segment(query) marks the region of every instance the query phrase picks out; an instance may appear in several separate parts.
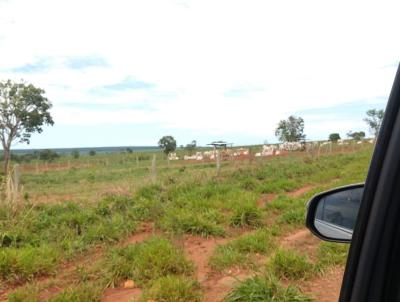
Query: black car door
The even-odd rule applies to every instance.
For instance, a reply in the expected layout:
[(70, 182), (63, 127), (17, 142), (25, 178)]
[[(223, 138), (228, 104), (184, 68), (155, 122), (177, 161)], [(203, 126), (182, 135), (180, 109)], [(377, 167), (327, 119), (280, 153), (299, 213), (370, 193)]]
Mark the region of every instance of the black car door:
[(363, 197), (354, 231), (339, 301), (400, 301), (400, 166), (400, 65), (399, 67), (394, 82), (379, 135), (367, 178)]

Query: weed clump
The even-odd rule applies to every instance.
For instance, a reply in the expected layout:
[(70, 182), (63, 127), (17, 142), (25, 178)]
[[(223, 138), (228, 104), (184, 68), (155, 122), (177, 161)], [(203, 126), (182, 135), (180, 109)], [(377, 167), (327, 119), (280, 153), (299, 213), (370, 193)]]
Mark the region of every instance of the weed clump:
[(227, 244), (218, 246), (210, 260), (210, 264), (212, 268), (219, 271), (236, 265), (244, 268), (257, 266), (256, 255), (259, 254), (267, 254), (271, 251), (275, 244), (271, 235), (267, 230), (259, 230), (251, 234), (244, 235), (232, 241)]
[(344, 244), (333, 243), (327, 242), (322, 242), (319, 247), (318, 252), (318, 265), (322, 268), (330, 266), (339, 265), (344, 265), (346, 262), (348, 254), (349, 246)]
[(182, 251), (178, 249), (167, 239), (159, 237), (154, 237), (144, 242), (112, 250), (108, 258), (108, 266), (107, 270), (110, 278), (110, 284), (115, 285), (119, 280), (131, 279), (140, 284), (145, 284), (152, 280), (169, 275), (190, 275), (193, 270), (192, 264), (185, 258)]
[(49, 300), (49, 302), (72, 302), (70, 301), (77, 302), (95, 302), (100, 301), (102, 294), (103, 290), (101, 286), (92, 284), (91, 282), (87, 284), (81, 284), (76, 286), (72, 286), (66, 289), (65, 289), (54, 297)]
[(156, 301), (173, 302), (201, 302), (200, 286), (197, 282), (189, 278), (184, 277), (180, 276), (169, 275), (155, 280), (148, 289), (144, 291), (141, 301), (147, 301), (152, 300)]
[(263, 302), (267, 301), (286, 302), (305, 302), (312, 301), (310, 297), (300, 292), (297, 287), (290, 285), (288, 287), (284, 287), (273, 275), (261, 275), (250, 278), (242, 282), (229, 293), (225, 300), (227, 302)]
[(314, 266), (305, 255), (300, 254), (294, 251), (288, 250), (278, 250), (269, 262), (269, 266), (276, 276), (282, 279), (296, 280), (301, 279), (306, 279), (314, 274)]
[(254, 203), (249, 202), (245, 202), (247, 203), (237, 205), (231, 218), (230, 221), (231, 226), (238, 227), (242, 227), (246, 226), (257, 227), (261, 225), (262, 224), (261, 219), (262, 217), (261, 212)]
[(161, 220), (160, 223), (161, 226), (164, 230), (169, 231), (175, 234), (181, 234), (185, 233), (192, 234), (197, 234), (205, 237), (212, 236), (223, 236), (225, 233), (224, 229), (218, 224), (218, 217), (215, 216), (215, 212), (211, 211), (200, 212), (196, 212), (192, 210), (183, 208), (170, 208)]
[(40, 247), (27, 246), (19, 249), (15, 248), (5, 248), (0, 250), (0, 277), (3, 279), (18, 281), (26, 281), (36, 276), (51, 274), (55, 272), (55, 269), (59, 261), (60, 252), (54, 247), (48, 245), (44, 245)]

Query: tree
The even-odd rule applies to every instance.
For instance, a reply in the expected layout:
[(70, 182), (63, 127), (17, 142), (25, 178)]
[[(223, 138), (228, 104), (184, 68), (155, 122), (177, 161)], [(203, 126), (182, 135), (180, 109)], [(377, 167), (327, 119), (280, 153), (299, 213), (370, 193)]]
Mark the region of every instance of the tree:
[(89, 152), (89, 156), (95, 156), (96, 155), (96, 151), (94, 150), (90, 150)]
[(366, 112), (367, 116), (364, 120), (368, 125), (370, 129), (371, 135), (372, 133), (375, 137), (376, 138), (379, 132), (379, 130), (381, 126), (384, 115), (384, 110), (371, 109)]
[(9, 80), (5, 82), (0, 82), (0, 139), (2, 144), (4, 155), (4, 171), (7, 175), (9, 163), (11, 146), (13, 142), (30, 143), (31, 135), (36, 132), (41, 133), (44, 125), (53, 125), (54, 123), (49, 111), (52, 106), (51, 102), (44, 96), (45, 91), (32, 85), (23, 82), (15, 83)]
[(71, 156), (75, 159), (78, 159), (80, 157), (80, 153), (79, 150), (74, 150), (71, 152)]
[(187, 144), (185, 148), (190, 154), (194, 152), (196, 148), (197, 144), (197, 142), (198, 141), (194, 140), (189, 144)]
[(163, 148), (164, 153), (168, 155), (170, 153), (176, 150), (176, 140), (171, 136), (164, 136), (159, 140), (158, 145), (162, 150)]
[(365, 132), (361, 131), (355, 132), (349, 131), (347, 134), (348, 137), (358, 141), (363, 140), (361, 139), (365, 138)]
[(305, 139), (305, 135), (303, 134), (304, 128), (304, 120), (300, 117), (293, 116), (289, 116), (287, 120), (281, 120), (278, 125), (275, 131), (275, 135), (278, 137), (280, 141), (285, 142), (296, 142)]
[(49, 149), (45, 149), (45, 150), (40, 151), (39, 155), (39, 159), (45, 161), (52, 161), (60, 156), (54, 151)]
[(334, 142), (336, 142), (341, 139), (340, 134), (338, 133), (331, 133), (329, 136), (329, 141)]

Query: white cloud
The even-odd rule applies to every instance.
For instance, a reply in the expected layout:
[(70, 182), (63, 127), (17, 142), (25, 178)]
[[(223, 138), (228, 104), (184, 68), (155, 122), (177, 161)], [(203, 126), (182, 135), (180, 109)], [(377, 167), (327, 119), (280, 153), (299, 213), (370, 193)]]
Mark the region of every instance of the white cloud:
[[(57, 1), (45, 0), (29, 1), (9, 0), (0, 3), (0, 78), (24, 79), (44, 88), (53, 102), (56, 122), (63, 124), (114, 124), (137, 123), (160, 124), (170, 128), (193, 129), (212, 134), (236, 133), (261, 137), (272, 134), (277, 121), (294, 112), (312, 108), (328, 107), (344, 103), (388, 96), (396, 67), (386, 67), (399, 61), (400, 41), (397, 37), (400, 24), (397, 14), (400, 8), (399, 1), (310, 1), (220, 0), (169, 1), (165, 0), (127, 1)], [(101, 87), (120, 82), (128, 76), (144, 82), (154, 84), (154, 88), (106, 93)], [(66, 58), (91, 56), (104, 59), (108, 66), (95, 66), (79, 70), (67, 68), (63, 63)], [(52, 68), (39, 73), (13, 73), (7, 70), (36, 62), (44, 58), (51, 59)], [(92, 104), (117, 104), (149, 106), (152, 110), (134, 109), (122, 110), (118, 107), (94, 108), (65, 106), (72, 103), (85, 105)], [(248, 88), (248, 93), (243, 93), (231, 98), (227, 92)], [(315, 120), (316, 133), (323, 131), (325, 126)], [(331, 124), (340, 123), (332, 119)]]

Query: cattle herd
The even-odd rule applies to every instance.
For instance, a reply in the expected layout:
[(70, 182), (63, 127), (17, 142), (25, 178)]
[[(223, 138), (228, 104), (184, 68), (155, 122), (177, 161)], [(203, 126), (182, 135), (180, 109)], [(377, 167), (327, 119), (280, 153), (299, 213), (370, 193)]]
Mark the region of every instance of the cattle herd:
[[(261, 152), (254, 153), (254, 157), (264, 157), (280, 155), (285, 152), (294, 151), (305, 151), (320, 150), (323, 148), (332, 148), (333, 143), (329, 140), (324, 142), (286, 142), (279, 144), (263, 145)], [(184, 155), (183, 160), (201, 161), (206, 160), (214, 160), (218, 158), (224, 159), (245, 158), (251, 156), (250, 149), (246, 148), (228, 148), (224, 149), (217, 149), (205, 151), (198, 151), (190, 155)], [(365, 143), (369, 143), (373, 144), (375, 141), (372, 139), (361, 141), (343, 140), (339, 140), (334, 144), (341, 146), (353, 144), (359, 145)], [(168, 155), (168, 160), (178, 160), (180, 159), (176, 152), (173, 152)]]

